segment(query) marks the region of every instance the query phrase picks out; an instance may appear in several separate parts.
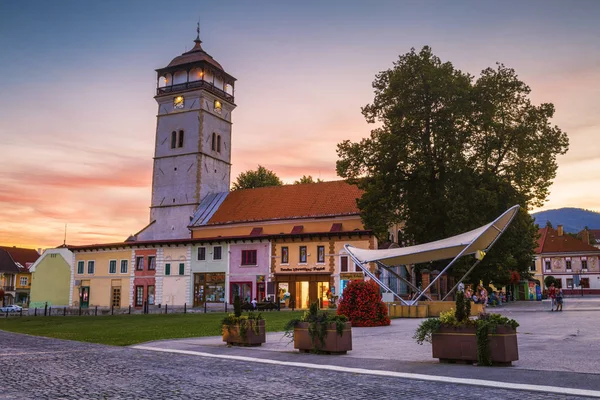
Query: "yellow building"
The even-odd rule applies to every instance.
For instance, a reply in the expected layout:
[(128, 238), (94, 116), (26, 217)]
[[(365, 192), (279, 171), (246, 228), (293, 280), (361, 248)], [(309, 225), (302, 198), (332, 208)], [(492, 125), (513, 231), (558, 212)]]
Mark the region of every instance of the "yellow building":
[(49, 306), (72, 306), (72, 296), (73, 270), (72, 266), (73, 258), (73, 253), (66, 247), (53, 249), (47, 249), (37, 261), (31, 266), (30, 270), (32, 274), (30, 308), (38, 308), (43, 307), (46, 303)]
[(126, 307), (130, 305), (130, 298), (133, 275), (133, 255), (131, 247), (124, 243), (119, 247), (115, 247), (96, 249), (98, 245), (73, 247), (70, 248), (75, 255), (74, 264), (73, 306), (80, 306), (84, 308), (96, 306), (103, 307)]

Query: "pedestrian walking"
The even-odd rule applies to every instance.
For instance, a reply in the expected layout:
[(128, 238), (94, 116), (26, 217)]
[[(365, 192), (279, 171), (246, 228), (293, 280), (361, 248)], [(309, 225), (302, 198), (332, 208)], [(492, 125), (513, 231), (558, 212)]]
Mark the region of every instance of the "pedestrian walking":
[(548, 297), (550, 298), (551, 302), (551, 311), (555, 311), (554, 310), (556, 299), (556, 288), (554, 284), (555, 283), (551, 283), (550, 287), (548, 290)]
[(563, 293), (562, 288), (559, 288), (557, 293), (556, 296), (556, 310), (558, 311), (562, 311), (563, 309), (564, 296)]

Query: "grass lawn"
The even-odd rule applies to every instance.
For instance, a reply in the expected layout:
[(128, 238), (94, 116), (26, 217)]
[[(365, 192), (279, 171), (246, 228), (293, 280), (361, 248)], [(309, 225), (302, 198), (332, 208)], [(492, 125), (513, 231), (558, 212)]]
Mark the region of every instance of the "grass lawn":
[[(228, 314), (224, 313), (209, 313), (205, 314), (196, 313), (192, 314), (171, 314), (102, 316), (34, 317), (24, 317), (0, 318), (0, 329), (2, 330), (26, 334), (110, 345), (125, 346), (154, 340), (221, 335), (221, 320)], [(271, 332), (282, 331), (285, 324), (289, 319), (302, 317), (303, 311), (287, 312), (268, 312), (262, 314), (266, 322), (267, 331)]]

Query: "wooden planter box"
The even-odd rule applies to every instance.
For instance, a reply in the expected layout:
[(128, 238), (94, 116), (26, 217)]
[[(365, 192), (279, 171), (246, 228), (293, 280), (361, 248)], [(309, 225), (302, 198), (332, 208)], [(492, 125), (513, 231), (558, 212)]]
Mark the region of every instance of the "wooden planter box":
[[(432, 335), (432, 346), (433, 358), (439, 358), (441, 362), (454, 361), (458, 361), (477, 362), (477, 348), (476, 327), (462, 327), (442, 326), (439, 332)], [(489, 335), (491, 340), (489, 340), (492, 362), (498, 364), (511, 364), (512, 361), (518, 360), (518, 349), (516, 331), (510, 327), (506, 326), (498, 326), (495, 333)]]
[(254, 330), (254, 325), (255, 321), (251, 321), (246, 333), (246, 337), (244, 338), (240, 335), (239, 325), (229, 327), (224, 324), (222, 328), (222, 340), (229, 345), (246, 346), (260, 346), (261, 344), (266, 342), (265, 325), (265, 321), (263, 320), (258, 321), (259, 331), (258, 335)]
[(342, 336), (340, 336), (337, 332), (335, 323), (330, 323), (327, 328), (327, 333), (324, 342), (324, 346), (322, 346), (321, 341), (317, 338), (314, 344), (308, 330), (309, 323), (305, 322), (299, 322), (294, 329), (294, 348), (299, 350), (302, 352), (309, 352), (313, 350), (334, 354), (345, 354), (347, 351), (352, 350), (352, 342), (351, 323), (346, 321)]

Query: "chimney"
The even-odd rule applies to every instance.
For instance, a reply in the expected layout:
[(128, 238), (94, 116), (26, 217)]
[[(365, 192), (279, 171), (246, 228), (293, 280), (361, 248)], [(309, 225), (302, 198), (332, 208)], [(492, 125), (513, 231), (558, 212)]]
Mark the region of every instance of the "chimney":
[(39, 255), (42, 255), (42, 250), (43, 249), (39, 248), (38, 247), (37, 252)]
[(563, 236), (563, 226), (561, 225), (557, 225), (557, 232), (559, 237)]
[(582, 241), (587, 244), (589, 245), (590, 243), (590, 234), (588, 229), (587, 227), (583, 229), (582, 236)]

